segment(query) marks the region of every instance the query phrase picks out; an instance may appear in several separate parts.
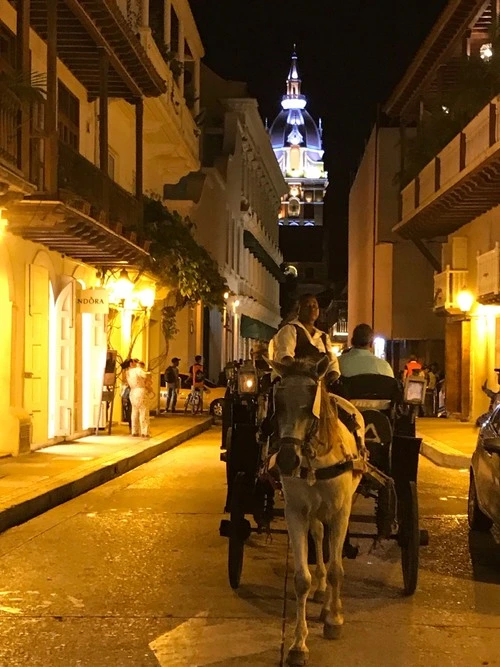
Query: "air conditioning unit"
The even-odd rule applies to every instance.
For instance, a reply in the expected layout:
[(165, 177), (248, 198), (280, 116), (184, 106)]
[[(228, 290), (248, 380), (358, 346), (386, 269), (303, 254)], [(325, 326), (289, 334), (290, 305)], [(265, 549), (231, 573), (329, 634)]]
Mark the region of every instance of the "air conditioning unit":
[(494, 249), (482, 254), (478, 254), (477, 259), (477, 301), (481, 303), (500, 303), (500, 248), (497, 242)]

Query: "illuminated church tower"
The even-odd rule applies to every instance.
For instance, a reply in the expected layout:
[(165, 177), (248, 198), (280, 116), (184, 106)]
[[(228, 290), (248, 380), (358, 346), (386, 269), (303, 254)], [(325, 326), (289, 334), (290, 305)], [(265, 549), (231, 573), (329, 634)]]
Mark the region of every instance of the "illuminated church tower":
[(297, 56), (294, 50), (286, 84), (286, 92), (281, 101), (282, 110), (275, 119), (269, 131), (272, 146), (281, 169), (289, 188), (288, 194), (283, 197), (278, 223), (280, 227), (280, 246), (287, 266), (286, 273), (298, 276), (301, 291), (320, 291), (327, 280), (326, 243), (323, 221), (323, 202), (328, 183), (323, 161), (322, 134), (321, 119), (318, 125), (306, 109), (307, 98), (301, 93), (301, 82), (297, 67)]

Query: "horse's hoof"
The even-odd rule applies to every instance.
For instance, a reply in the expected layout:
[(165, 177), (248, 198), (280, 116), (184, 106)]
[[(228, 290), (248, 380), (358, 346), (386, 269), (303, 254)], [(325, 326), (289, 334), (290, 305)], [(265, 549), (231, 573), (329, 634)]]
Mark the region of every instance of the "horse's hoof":
[(308, 652), (297, 649), (291, 649), (288, 654), (286, 662), (290, 667), (301, 667), (307, 664), (308, 658)]
[(321, 623), (325, 623), (328, 615), (328, 610), (324, 608), (323, 608), (320, 613), (319, 622)]
[(316, 590), (314, 593), (313, 598), (313, 602), (316, 603), (320, 604), (324, 604), (326, 597), (326, 591), (320, 590)]
[(339, 625), (330, 625), (325, 623), (323, 630), (323, 635), (325, 639), (330, 640), (336, 640), (341, 638), (342, 634), (343, 626)]

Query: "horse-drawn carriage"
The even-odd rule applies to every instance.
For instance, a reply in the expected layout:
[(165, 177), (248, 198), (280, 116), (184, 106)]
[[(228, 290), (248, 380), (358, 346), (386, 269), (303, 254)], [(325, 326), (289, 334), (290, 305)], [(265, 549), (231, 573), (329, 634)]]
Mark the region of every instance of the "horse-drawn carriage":
[[(282, 380), (273, 387), (270, 368), (257, 369), (251, 363), (230, 371), (223, 423), (222, 459), (226, 462), (228, 488), (226, 508), (230, 518), (221, 521), (220, 534), (229, 539), (228, 568), (231, 588), (238, 588), (241, 577), (245, 542), (253, 532), (278, 532), (271, 528), (271, 520), (279, 511), (274, 508), (275, 491), (283, 485), (288, 531), (294, 548), (295, 566), (303, 571), (308, 592), (310, 585), (307, 563), (299, 564), (304, 536), (293, 536), (300, 528), (301, 519), (294, 516), (286, 503), (293, 494), (304, 494), (304, 502), (311, 519), (305, 530), (309, 532), (309, 562), (315, 561), (320, 582), (313, 599), (324, 604), (322, 612), (325, 637), (333, 639), (343, 622), (339, 597), (342, 568), (335, 564), (342, 556), (355, 557), (358, 549), (350, 544), (350, 538), (394, 539), (400, 545), (404, 594), (413, 595), (417, 585), (420, 545), (427, 543), (427, 534), (419, 528), (418, 501), (416, 488), (420, 440), (415, 437), (415, 411), (425, 398), (425, 383), (418, 377), (408, 377), (403, 391), (394, 378), (371, 375), (344, 379), (334, 390), (358, 409), (355, 427), (349, 428), (337, 417), (346, 401), (326, 393), (321, 378), (328, 363), (308, 364), (295, 361), (292, 365), (271, 364)], [(366, 523), (369, 517), (351, 515), (351, 501), (355, 492), (375, 501), (374, 521), (377, 532), (365, 533), (346, 531), (348, 523)], [(289, 654), (289, 664), (301, 664), (307, 651), (305, 647), (305, 597), (296, 587), (298, 605), (297, 636)], [(342, 496), (346, 512), (341, 513), (339, 501), (329, 506), (329, 494)], [(329, 440), (341, 442), (337, 452), (320, 440)], [(356, 426), (364, 430), (364, 443), (356, 434)], [(271, 466), (277, 462), (281, 478)], [(321, 400), (322, 415), (315, 413)], [(332, 587), (334, 612), (331, 610)], [(328, 573), (324, 563), (329, 560)], [(254, 526), (247, 516), (253, 516)]]

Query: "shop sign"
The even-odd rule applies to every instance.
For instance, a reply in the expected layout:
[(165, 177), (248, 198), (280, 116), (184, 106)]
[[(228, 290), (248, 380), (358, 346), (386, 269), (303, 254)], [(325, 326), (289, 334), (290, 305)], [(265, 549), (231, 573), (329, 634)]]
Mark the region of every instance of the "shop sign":
[(82, 313), (107, 314), (109, 309), (108, 296), (107, 290), (103, 288), (97, 289), (89, 289), (83, 290), (78, 294), (76, 299), (77, 303), (77, 310)]

